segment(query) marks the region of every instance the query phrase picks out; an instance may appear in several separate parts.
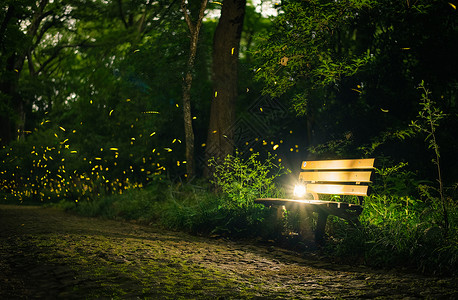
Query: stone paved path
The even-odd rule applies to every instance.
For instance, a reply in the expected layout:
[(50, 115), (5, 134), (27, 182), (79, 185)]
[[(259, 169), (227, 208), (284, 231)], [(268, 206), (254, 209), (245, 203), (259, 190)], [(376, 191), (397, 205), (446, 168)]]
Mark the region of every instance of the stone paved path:
[(372, 270), (368, 268), (337, 265), (311, 257), (304, 257), (290, 251), (271, 246), (265, 246), (254, 243), (229, 241), (221, 239), (209, 239), (130, 223), (81, 217), (64, 213), (57, 209), (0, 205), (0, 299), (230, 299), (340, 299), (344, 298), (417, 299), (458, 299), (457, 278), (434, 278), (411, 274)]

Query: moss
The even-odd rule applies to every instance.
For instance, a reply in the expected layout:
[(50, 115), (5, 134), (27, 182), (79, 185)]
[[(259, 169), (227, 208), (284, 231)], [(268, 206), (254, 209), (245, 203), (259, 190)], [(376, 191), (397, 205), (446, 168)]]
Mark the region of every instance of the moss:
[(90, 299), (99, 298), (122, 299), (198, 299), (221, 298), (249, 299), (253, 298), (290, 299), (368, 297), (376, 298), (385, 295), (394, 295), (399, 298), (417, 295), (433, 298), (456, 295), (455, 280), (449, 279), (427, 278), (376, 272), (358, 267), (345, 267), (314, 259), (307, 259), (287, 250), (215, 239), (209, 239), (128, 223), (79, 217), (48, 209), (20, 209), (13, 213), (6, 213), (4, 208), (0, 207), (0, 219), (4, 229), (0, 234), (0, 283), (6, 283), (0, 292), (0, 298), (65, 298)]

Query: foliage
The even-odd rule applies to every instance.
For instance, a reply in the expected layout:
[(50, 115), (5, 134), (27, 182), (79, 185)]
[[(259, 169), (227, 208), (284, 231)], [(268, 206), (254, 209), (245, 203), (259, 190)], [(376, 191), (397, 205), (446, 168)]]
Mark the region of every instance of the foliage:
[[(408, 196), (374, 195), (366, 199), (361, 217), (361, 227), (351, 230), (338, 219), (334, 219), (331, 243), (327, 246), (334, 256), (344, 256), (358, 260), (372, 266), (388, 266), (392, 267), (405, 266), (412, 266), (424, 272), (433, 273), (452, 274), (456, 272), (458, 260), (458, 251), (456, 235), (447, 240), (438, 226), (442, 223), (441, 208), (439, 203), (412, 198)], [(452, 227), (456, 233), (458, 207), (454, 205), (451, 209), (451, 219)]]
[(229, 155), (220, 162), (213, 158), (209, 160), (209, 166), (214, 168), (213, 180), (211, 182), (221, 189), (225, 196), (223, 207), (229, 209), (233, 209), (240, 208), (244, 209), (252, 207), (256, 198), (275, 197), (281, 195), (281, 191), (276, 186), (274, 180), (278, 177), (288, 172), (283, 171), (284, 167), (275, 163), (276, 156), (269, 154), (263, 163), (258, 158), (260, 153), (254, 153), (244, 160), (237, 151), (235, 156)]
[(442, 207), (443, 219), (443, 226), (447, 232), (449, 226), (447, 206), (444, 192), (440, 159), (440, 154), (438, 142), (436, 136), (436, 132), (438, 128), (440, 120), (446, 117), (446, 114), (440, 110), (430, 98), (431, 91), (427, 90), (423, 81), (419, 87), (423, 92), (420, 105), (421, 104), (422, 108), (419, 113), (417, 120), (413, 121), (411, 125), (416, 131), (426, 134), (425, 141), (428, 142), (428, 148), (434, 150), (435, 158), (431, 161), (437, 166), (437, 180), (439, 184), (439, 190), (440, 200)]
[(359, 11), (371, 7), (373, 1), (354, 1), (350, 0), (337, 2), (314, 0), (316, 1), (289, 1), (283, 8), (285, 12), (277, 17), (274, 22), (274, 31), (266, 38), (260, 38), (259, 50), (255, 53), (258, 57), (261, 64), (256, 74), (256, 78), (265, 82), (265, 92), (277, 97), (283, 94), (289, 89), (295, 86), (300, 86), (301, 92), (295, 95), (295, 108), (301, 115), (306, 113), (306, 102), (310, 96), (311, 90), (337, 83), (341, 77), (353, 75), (370, 60), (370, 52), (355, 53), (345, 57), (339, 53), (339, 46), (334, 33), (349, 25), (356, 17)]
[[(422, 90), (422, 96), (420, 104), (422, 108), (419, 112), (417, 119), (418, 120), (412, 121), (411, 125), (415, 131), (426, 134), (425, 141), (428, 141), (428, 149), (433, 149), (436, 157), (433, 161), (437, 166), (440, 170), (440, 165), (439, 160), (440, 156), (439, 147), (436, 137), (436, 132), (438, 128), (440, 120), (445, 118), (447, 115), (436, 106), (436, 103), (430, 99), (431, 92), (426, 88), (423, 81), (418, 88)], [(438, 176), (440, 177), (440, 173)]]
[[(416, 179), (417, 175), (413, 172), (405, 169), (408, 165), (408, 163), (402, 162), (392, 166), (388, 166), (390, 160), (381, 158), (378, 162), (380, 166), (379, 168), (375, 168), (375, 172), (378, 176), (375, 176), (375, 184), (373, 184), (374, 194), (382, 195), (403, 197), (418, 194), (418, 185), (427, 183), (425, 181)], [(384, 162), (385, 159), (389, 162)]]
[(252, 207), (245, 210), (230, 210), (222, 207), (223, 200), (218, 195), (210, 192), (206, 184), (201, 182), (197, 184), (187, 183), (174, 183), (162, 177), (142, 189), (132, 189), (121, 194), (105, 195), (100, 197), (95, 201), (82, 201), (75, 205), (67, 201), (62, 201), (56, 205), (62, 208), (88, 216), (97, 216), (110, 219), (133, 220), (146, 224), (154, 224), (168, 229), (185, 231), (195, 234), (202, 234), (216, 236), (244, 237), (249, 236), (272, 235), (272, 223), (266, 222), (261, 226), (261, 221), (270, 218), (272, 211), (258, 207)]

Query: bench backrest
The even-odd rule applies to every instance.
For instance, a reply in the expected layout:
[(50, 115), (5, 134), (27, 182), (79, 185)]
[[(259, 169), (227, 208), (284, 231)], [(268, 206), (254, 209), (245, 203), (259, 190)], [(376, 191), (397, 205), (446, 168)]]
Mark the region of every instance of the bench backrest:
[(316, 201), (319, 199), (317, 194), (348, 195), (352, 195), (361, 197), (368, 195), (368, 183), (371, 183), (370, 179), (375, 159), (355, 159), (335, 160), (303, 161), (301, 167), (302, 171), (299, 176), (299, 180), (305, 182), (307, 193), (311, 193)]

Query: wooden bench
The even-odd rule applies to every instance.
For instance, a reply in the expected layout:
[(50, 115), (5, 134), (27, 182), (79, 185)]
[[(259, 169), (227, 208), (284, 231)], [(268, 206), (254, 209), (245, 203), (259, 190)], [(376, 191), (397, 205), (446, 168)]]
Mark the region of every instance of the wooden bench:
[[(316, 242), (322, 242), (324, 237), (326, 223), (328, 215), (334, 215), (348, 220), (355, 225), (359, 223), (358, 218), (362, 211), (363, 197), (369, 195), (369, 185), (375, 159), (356, 159), (334, 160), (308, 161), (303, 161), (301, 167), (302, 171), (299, 175), (299, 184), (295, 188), (295, 194), (300, 194), (301, 190), (304, 195), (297, 195), (292, 199), (268, 198), (259, 198), (254, 201), (269, 206), (277, 207), (277, 218), (282, 218), (285, 210), (299, 209), (302, 218), (310, 217), (312, 212), (318, 213), (318, 218), (314, 236)], [(319, 195), (349, 195), (358, 197), (358, 204), (332, 201), (320, 199)], [(301, 222), (300, 229), (300, 234), (307, 238), (311, 231), (311, 227), (304, 222)]]

